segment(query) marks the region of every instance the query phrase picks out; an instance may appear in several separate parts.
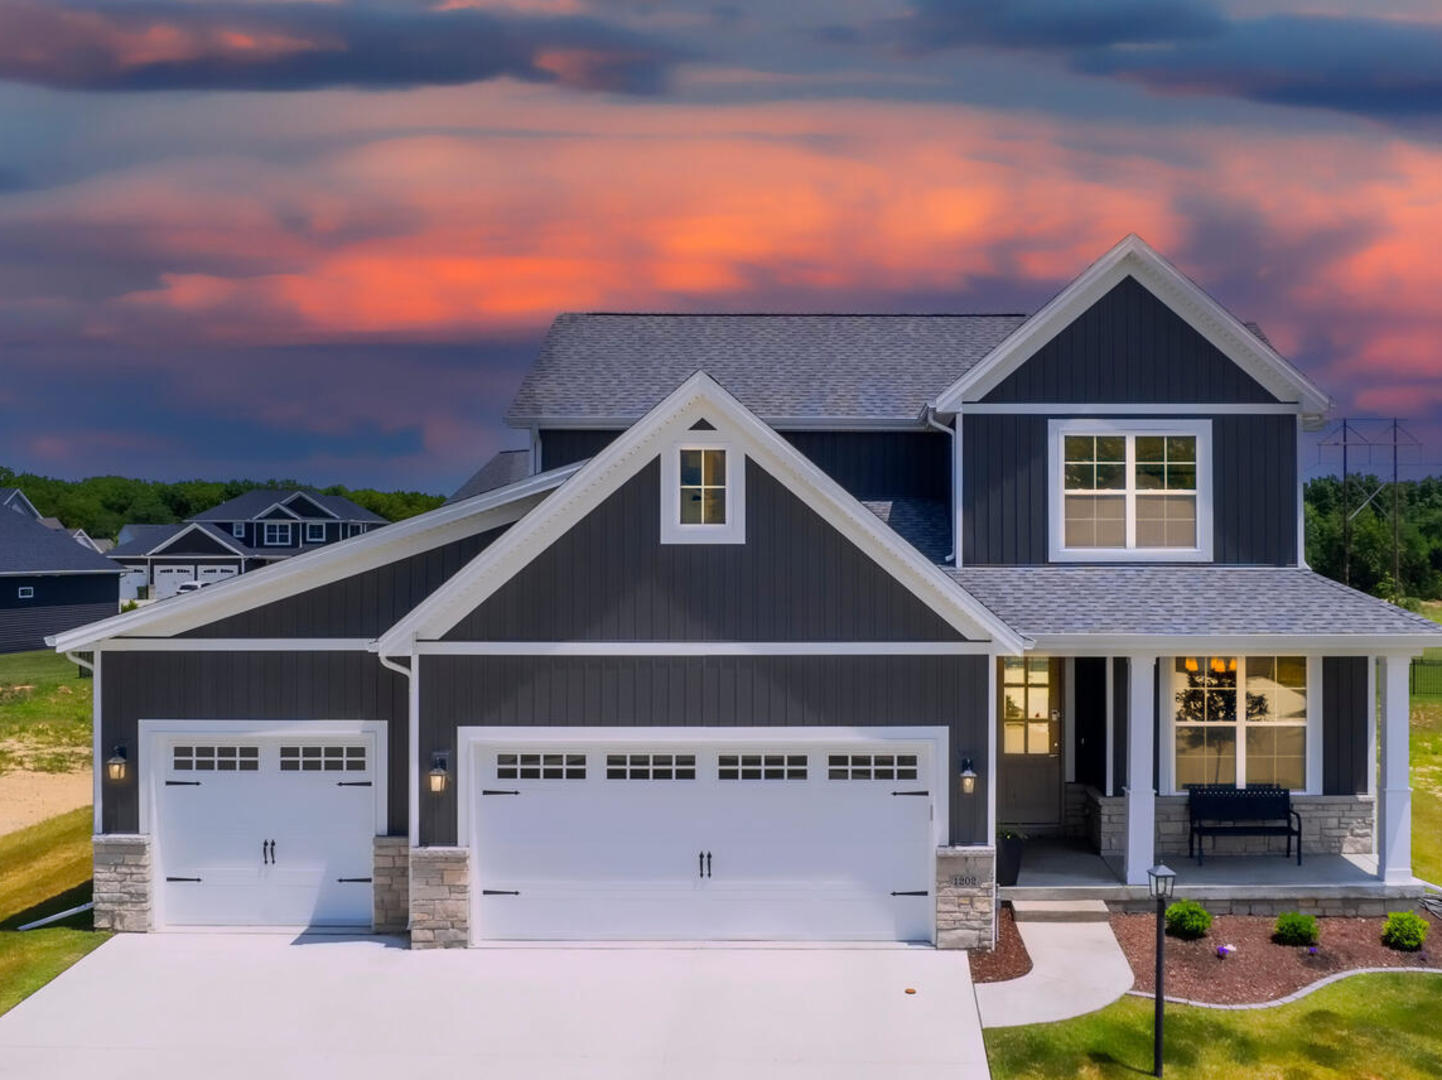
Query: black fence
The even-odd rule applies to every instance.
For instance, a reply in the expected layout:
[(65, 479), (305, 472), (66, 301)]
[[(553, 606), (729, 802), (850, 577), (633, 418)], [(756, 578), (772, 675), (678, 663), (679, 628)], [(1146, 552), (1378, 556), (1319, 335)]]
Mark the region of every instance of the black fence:
[(1442, 659), (1417, 659), (1412, 662), (1410, 672), (1410, 691), (1412, 695), (1433, 695), (1442, 696)]

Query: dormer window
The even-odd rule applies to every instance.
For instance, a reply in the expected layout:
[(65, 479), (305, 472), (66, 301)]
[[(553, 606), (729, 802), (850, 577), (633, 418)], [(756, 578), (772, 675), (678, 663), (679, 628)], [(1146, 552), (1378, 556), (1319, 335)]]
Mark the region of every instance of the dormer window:
[(1213, 555), (1210, 491), (1210, 421), (1102, 421), (1081, 419), (1050, 422), (1051, 561), (1209, 561)]
[(290, 546), (292, 537), (291, 524), (287, 522), (265, 522), (263, 532), (263, 546)]
[(661, 539), (663, 543), (744, 543), (744, 455), (712, 431), (692, 430), (686, 439), (662, 454), (662, 502)]

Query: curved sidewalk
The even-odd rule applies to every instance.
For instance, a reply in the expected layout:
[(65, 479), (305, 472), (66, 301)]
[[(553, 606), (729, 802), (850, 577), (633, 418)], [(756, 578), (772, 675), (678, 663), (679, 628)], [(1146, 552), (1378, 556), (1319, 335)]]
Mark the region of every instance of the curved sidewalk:
[(975, 990), (983, 1028), (1005, 1027), (1062, 1020), (1095, 1011), (1124, 996), (1133, 984), (1133, 973), (1109, 925), (1106, 921), (1017, 921), (1017, 927), (1034, 965), (1030, 973), (1006, 982), (977, 984)]

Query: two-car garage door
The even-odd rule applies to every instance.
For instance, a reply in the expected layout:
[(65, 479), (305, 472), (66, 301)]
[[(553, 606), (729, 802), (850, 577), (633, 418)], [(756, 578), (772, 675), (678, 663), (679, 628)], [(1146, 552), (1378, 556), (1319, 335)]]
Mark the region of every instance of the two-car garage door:
[(483, 743), (474, 748), (472, 837), (474, 940), (929, 940), (932, 935), (935, 806), (929, 746), (837, 739), (822, 743), (588, 742), (581, 737), (566, 743)]

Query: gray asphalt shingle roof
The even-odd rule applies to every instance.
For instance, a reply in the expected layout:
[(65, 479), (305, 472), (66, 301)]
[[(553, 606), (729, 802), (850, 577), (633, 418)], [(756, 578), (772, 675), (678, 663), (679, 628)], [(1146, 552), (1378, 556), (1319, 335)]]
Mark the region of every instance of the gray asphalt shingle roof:
[(499, 488), (526, 478), (530, 473), (530, 450), (500, 450), (463, 484), (447, 501), (455, 502)]
[(178, 524), (129, 524), (125, 527), (126, 539), (117, 545), (108, 553), (109, 557), (142, 556), (180, 531), (186, 525)]
[(119, 572), (119, 568), (106, 557), (76, 542), (67, 533), (50, 529), (26, 515), (10, 512), (0, 513), (0, 573), (11, 574), (36, 573)]
[(1149, 566), (1036, 566), (947, 568), (947, 573), (980, 602), (1023, 635), (1119, 634), (1154, 636), (1255, 635), (1432, 635), (1442, 638), (1442, 628), (1426, 618), (1357, 591), (1308, 570), (1285, 567), (1258, 567), (1153, 565)]
[(931, 561), (940, 563), (950, 554), (951, 526), (948, 504), (943, 500), (916, 498), (897, 498), (890, 500), (863, 500), (861, 504), (871, 511)]
[(1022, 315), (713, 315), (570, 313), (557, 316), (506, 417), (519, 426), (539, 419), (633, 420), (640, 417), (697, 370), (704, 370), (762, 419), (815, 418), (915, 421), (927, 401), (965, 373), (1027, 319)]
[[(194, 515), (190, 521), (224, 521), (247, 520), (263, 512), (276, 503), (285, 501), (296, 493), (297, 489), (254, 489), (210, 509)], [(346, 497), (322, 494), (302, 489), (306, 496), (337, 515), (343, 521), (385, 523), (386, 519), (360, 506)]]

